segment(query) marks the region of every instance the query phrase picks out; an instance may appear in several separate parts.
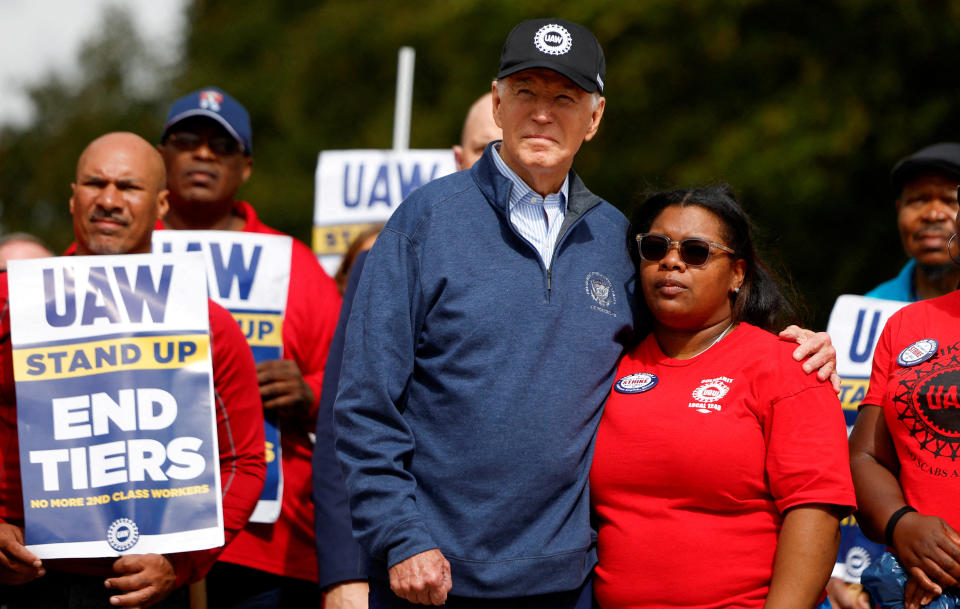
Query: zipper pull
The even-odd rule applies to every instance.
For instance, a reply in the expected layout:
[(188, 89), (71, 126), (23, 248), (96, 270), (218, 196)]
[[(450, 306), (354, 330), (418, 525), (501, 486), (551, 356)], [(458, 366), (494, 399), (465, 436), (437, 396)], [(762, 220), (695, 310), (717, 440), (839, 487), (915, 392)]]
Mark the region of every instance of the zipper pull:
[(552, 286), (551, 279), (551, 269), (547, 269), (548, 293), (551, 289), (551, 284)]

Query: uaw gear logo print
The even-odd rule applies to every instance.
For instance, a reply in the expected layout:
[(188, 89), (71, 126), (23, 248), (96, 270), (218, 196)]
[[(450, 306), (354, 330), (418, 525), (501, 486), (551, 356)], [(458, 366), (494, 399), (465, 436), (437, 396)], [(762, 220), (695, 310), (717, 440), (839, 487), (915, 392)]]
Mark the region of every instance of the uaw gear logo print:
[(220, 104), (224, 98), (219, 92), (211, 90), (200, 92), (199, 97), (199, 104), (201, 109), (208, 109), (217, 112), (221, 110)]
[(898, 382), (894, 391), (893, 402), (900, 420), (921, 448), (937, 457), (945, 457), (956, 461), (960, 452), (960, 396), (957, 391), (960, 386), (960, 342), (940, 349), (935, 357), (918, 365), (900, 368)]
[(107, 543), (114, 549), (119, 552), (128, 550), (136, 544), (139, 539), (139, 529), (133, 520), (126, 518), (121, 518), (112, 522), (107, 532)]
[(702, 380), (700, 386), (693, 390), (692, 395), (693, 402), (689, 403), (687, 407), (695, 409), (700, 413), (709, 414), (713, 412), (720, 412), (723, 405), (716, 403), (728, 393), (733, 380), (727, 377), (717, 377), (715, 378)]
[(596, 304), (591, 306), (592, 309), (602, 312), (611, 316), (616, 317), (616, 313), (609, 308), (616, 303), (616, 297), (612, 282), (604, 275), (598, 272), (589, 272), (586, 278), (585, 285), (586, 292)]
[(540, 28), (536, 33), (534, 39), (534, 43), (536, 47), (540, 52), (551, 55), (563, 55), (570, 51), (572, 47), (572, 37), (566, 28), (557, 24), (549, 24)]

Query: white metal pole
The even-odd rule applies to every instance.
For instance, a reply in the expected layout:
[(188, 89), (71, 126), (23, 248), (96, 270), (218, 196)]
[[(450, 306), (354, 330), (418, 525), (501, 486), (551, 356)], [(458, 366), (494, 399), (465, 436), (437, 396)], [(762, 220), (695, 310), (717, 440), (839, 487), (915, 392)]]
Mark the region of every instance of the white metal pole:
[(409, 142), (415, 55), (415, 50), (411, 47), (400, 47), (398, 54), (398, 65), (393, 138), (393, 150), (409, 150)]

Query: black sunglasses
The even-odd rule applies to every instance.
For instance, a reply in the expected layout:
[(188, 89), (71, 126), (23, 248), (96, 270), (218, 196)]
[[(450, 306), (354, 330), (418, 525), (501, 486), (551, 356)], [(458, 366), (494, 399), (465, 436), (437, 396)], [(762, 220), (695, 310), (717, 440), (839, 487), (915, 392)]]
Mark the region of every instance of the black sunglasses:
[(671, 247), (676, 246), (682, 262), (688, 266), (700, 267), (706, 264), (710, 256), (713, 247), (731, 255), (735, 255), (735, 251), (726, 246), (718, 243), (697, 238), (689, 238), (678, 241), (671, 240), (667, 235), (651, 233), (641, 233), (636, 236), (639, 252), (642, 259), (653, 262), (659, 261), (665, 257)]
[(227, 156), (239, 153), (243, 150), (242, 144), (232, 137), (225, 135), (215, 135), (210, 137), (206, 137), (190, 132), (183, 131), (171, 133), (167, 136), (166, 143), (168, 143), (180, 151), (193, 151), (197, 149), (205, 142), (210, 151), (219, 156)]

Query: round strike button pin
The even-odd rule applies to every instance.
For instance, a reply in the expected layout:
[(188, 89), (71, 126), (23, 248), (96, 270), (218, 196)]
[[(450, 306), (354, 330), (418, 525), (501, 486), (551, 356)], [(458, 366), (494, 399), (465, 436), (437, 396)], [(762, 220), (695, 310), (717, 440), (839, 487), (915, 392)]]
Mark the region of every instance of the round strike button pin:
[(897, 363), (903, 367), (910, 367), (918, 365), (931, 359), (936, 353), (938, 349), (938, 341), (929, 338), (920, 340), (910, 345), (901, 351), (897, 359)]

